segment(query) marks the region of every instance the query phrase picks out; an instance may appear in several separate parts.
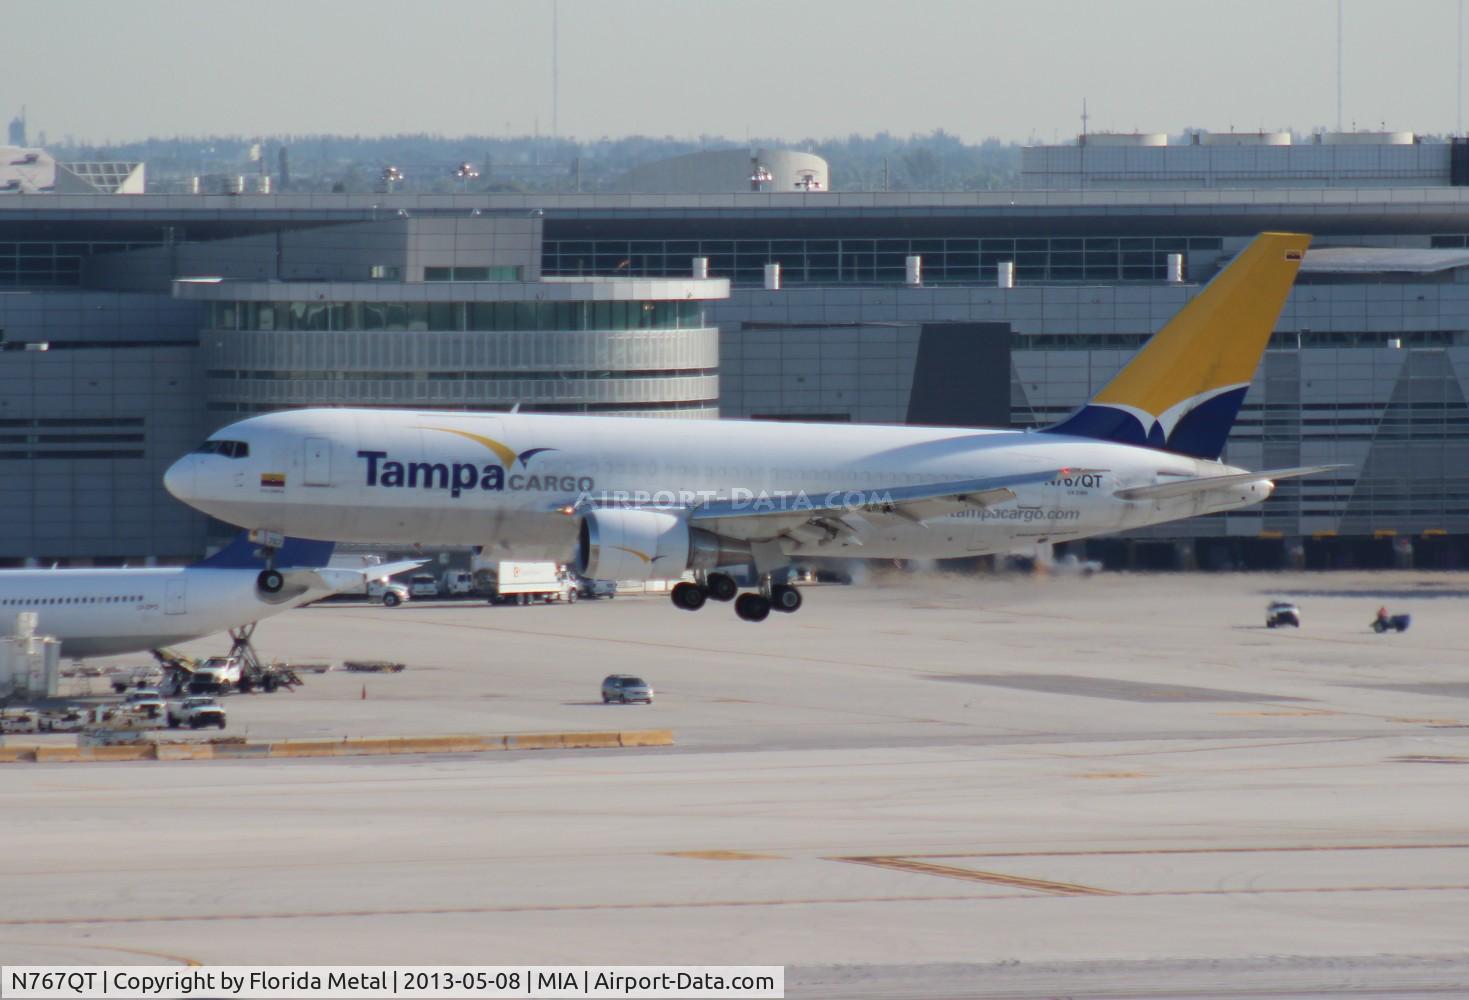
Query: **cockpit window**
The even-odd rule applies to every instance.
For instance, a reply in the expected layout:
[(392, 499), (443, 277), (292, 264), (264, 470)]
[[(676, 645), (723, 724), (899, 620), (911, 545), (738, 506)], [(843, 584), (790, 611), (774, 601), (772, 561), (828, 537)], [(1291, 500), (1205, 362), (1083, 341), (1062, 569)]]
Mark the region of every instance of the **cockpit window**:
[(248, 443), (240, 441), (210, 439), (206, 441), (195, 449), (195, 453), (223, 455), (232, 459), (246, 458), (249, 454)]

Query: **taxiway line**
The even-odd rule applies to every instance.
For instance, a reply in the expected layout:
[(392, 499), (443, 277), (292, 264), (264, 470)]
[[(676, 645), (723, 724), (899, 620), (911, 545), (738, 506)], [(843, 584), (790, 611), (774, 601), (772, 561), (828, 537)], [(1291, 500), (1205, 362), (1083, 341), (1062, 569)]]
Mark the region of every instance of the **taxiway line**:
[(871, 856), (867, 857), (846, 857), (829, 859), (912, 873), (951, 878), (1026, 889), (1054, 895), (1078, 896), (1082, 895), (1101, 896), (1120, 895), (1114, 891), (1102, 888), (987, 871), (981, 871), (953, 866), (933, 864), (904, 857)]

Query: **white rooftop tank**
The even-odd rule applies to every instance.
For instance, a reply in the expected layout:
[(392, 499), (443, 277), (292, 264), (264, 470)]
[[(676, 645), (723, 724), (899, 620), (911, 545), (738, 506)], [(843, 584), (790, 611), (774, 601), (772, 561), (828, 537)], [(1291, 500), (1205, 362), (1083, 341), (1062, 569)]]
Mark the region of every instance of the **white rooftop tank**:
[(1411, 131), (1355, 131), (1353, 132), (1327, 132), (1322, 134), (1321, 143), (1328, 145), (1413, 145), (1416, 135)]
[(1079, 145), (1118, 147), (1160, 147), (1169, 145), (1167, 133), (1151, 132), (1100, 132), (1083, 134), (1078, 139)]
[(1287, 131), (1252, 132), (1204, 133), (1201, 139), (1202, 145), (1215, 146), (1288, 146), (1292, 144), (1292, 135)]

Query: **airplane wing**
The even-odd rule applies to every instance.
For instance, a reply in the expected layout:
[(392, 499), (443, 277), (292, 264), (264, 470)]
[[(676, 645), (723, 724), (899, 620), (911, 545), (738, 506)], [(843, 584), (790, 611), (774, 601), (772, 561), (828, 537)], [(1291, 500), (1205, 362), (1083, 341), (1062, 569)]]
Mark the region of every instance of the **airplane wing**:
[(1013, 487), (1045, 482), (1077, 473), (1076, 469), (1060, 468), (1018, 475), (886, 488), (853, 487), (814, 494), (800, 493), (772, 495), (763, 494), (709, 502), (692, 509), (689, 524), (734, 539), (757, 540), (787, 537), (797, 541), (818, 543), (839, 538), (860, 545), (861, 525), (892, 516), (913, 523), (963, 510), (989, 507), (1015, 498)]
[(1122, 500), (1152, 500), (1173, 498), (1206, 492), (1243, 483), (1266, 480), (1275, 481), (1312, 475), (1350, 467), (1344, 464), (1259, 471), (1213, 477), (1188, 478), (1153, 485), (1125, 488), (1116, 491), (1114, 495)]

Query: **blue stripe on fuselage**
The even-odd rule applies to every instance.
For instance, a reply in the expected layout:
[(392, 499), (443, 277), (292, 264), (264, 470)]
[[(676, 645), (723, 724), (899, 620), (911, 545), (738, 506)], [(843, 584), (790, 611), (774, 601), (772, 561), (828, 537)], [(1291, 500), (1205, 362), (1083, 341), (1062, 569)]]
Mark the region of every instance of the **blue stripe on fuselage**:
[[(334, 550), (335, 543), (301, 538), (287, 537), (274, 559), (274, 566), (279, 569), (325, 567), (328, 563)], [(247, 533), (241, 532), (225, 547), (196, 565), (209, 568), (232, 569), (263, 569), (266, 562), (254, 554), (257, 546), (250, 542)]]

